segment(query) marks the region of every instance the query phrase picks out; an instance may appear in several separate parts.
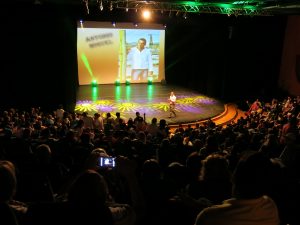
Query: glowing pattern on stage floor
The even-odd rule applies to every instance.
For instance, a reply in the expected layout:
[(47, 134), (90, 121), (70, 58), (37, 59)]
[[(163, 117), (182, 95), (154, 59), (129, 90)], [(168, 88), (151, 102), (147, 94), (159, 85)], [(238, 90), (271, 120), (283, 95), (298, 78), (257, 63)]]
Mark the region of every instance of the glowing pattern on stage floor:
[[(135, 112), (139, 112), (146, 115), (146, 121), (150, 122), (153, 117), (160, 119), (166, 119), (169, 124), (176, 123), (193, 122), (213, 117), (223, 112), (224, 110), (224, 105), (218, 100), (195, 92), (187, 89), (172, 86), (156, 84), (151, 85), (141, 84), (135, 84), (137, 85), (123, 86), (105, 85), (93, 87), (87, 86), (82, 86), (77, 95), (77, 100), (75, 108), (75, 112), (80, 113), (87, 112), (91, 115), (97, 112), (101, 114), (104, 118), (109, 111), (114, 118), (116, 112), (121, 112), (121, 117), (127, 120), (135, 117)], [(175, 110), (177, 115), (177, 118), (168, 118), (169, 114), (169, 105), (168, 98), (171, 90), (174, 90), (177, 97), (176, 106)]]

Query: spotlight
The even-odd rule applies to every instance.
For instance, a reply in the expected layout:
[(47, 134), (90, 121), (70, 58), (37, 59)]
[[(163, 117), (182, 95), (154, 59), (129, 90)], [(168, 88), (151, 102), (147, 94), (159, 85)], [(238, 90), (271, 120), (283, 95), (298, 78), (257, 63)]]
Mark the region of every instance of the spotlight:
[(129, 9), (128, 8), (128, 0), (127, 0), (126, 7), (126, 11), (127, 13)]
[(115, 82), (116, 87), (117, 86), (120, 86), (120, 80), (118, 78)]
[(154, 78), (150, 77), (148, 79), (148, 85), (152, 85), (153, 83), (153, 79)]
[(89, 14), (89, 9), (88, 0), (84, 0), (85, 5), (87, 14)]
[(93, 80), (91, 84), (93, 86), (91, 87), (96, 87), (97, 85), (97, 80)]
[(79, 20), (80, 26), (83, 30), (83, 20)]
[(137, 27), (138, 27), (138, 23), (134, 23), (134, 26)]
[(147, 20), (150, 19), (151, 15), (151, 12), (150, 11), (146, 9), (146, 10), (143, 11), (143, 18)]
[(183, 16), (185, 20), (186, 18), (187, 20), (187, 13), (185, 12)]
[(130, 79), (126, 79), (125, 83), (127, 86), (130, 85)]
[(112, 26), (115, 27), (116, 27), (116, 22), (112, 22)]
[(104, 9), (103, 4), (102, 0), (101, 0), (99, 4), (99, 7), (100, 11), (103, 11), (103, 7)]

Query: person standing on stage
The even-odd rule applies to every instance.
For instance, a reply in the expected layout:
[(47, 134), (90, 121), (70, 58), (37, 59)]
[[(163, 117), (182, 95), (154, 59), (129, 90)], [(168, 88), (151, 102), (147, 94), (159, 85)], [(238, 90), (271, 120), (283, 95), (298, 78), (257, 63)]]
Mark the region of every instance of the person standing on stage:
[(173, 113), (174, 117), (176, 117), (175, 109), (176, 97), (174, 93), (175, 92), (171, 92), (169, 99), (169, 107), (170, 113), (169, 118), (173, 117), (172, 116)]
[(131, 77), (132, 81), (147, 81), (149, 76), (153, 76), (153, 66), (151, 50), (150, 49), (145, 47), (146, 45), (146, 39), (141, 37), (138, 41), (137, 46), (132, 48), (129, 53), (127, 59), (129, 63), (130, 65), (131, 63)]

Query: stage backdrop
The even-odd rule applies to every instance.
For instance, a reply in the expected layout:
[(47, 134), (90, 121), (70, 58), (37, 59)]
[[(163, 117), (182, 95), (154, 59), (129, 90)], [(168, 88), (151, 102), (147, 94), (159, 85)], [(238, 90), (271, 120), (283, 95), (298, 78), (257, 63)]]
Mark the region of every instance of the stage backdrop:
[(140, 80), (133, 80), (131, 77), (131, 64), (128, 55), (131, 49), (135, 47), (139, 39), (142, 38), (146, 39), (146, 49), (150, 50), (151, 54), (151, 59), (153, 67), (153, 74), (151, 78), (153, 82), (160, 82), (165, 79), (164, 66), (165, 31), (163, 24), (144, 24), (122, 23), (101, 22), (89, 21), (78, 21), (77, 36), (77, 52), (79, 85), (87, 85), (93, 82), (100, 84), (111, 84), (117, 81), (124, 84), (127, 80), (134, 83), (145, 82)]

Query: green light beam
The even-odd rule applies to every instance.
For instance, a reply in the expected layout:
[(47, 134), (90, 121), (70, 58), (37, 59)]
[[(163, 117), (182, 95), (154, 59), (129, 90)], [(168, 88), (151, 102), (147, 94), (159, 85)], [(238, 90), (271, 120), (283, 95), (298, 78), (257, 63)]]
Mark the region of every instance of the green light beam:
[(87, 58), (85, 54), (83, 52), (81, 55), (81, 58), (90, 75), (92, 78), (93, 80), (94, 78), (94, 76), (92, 70), (90, 66)]

